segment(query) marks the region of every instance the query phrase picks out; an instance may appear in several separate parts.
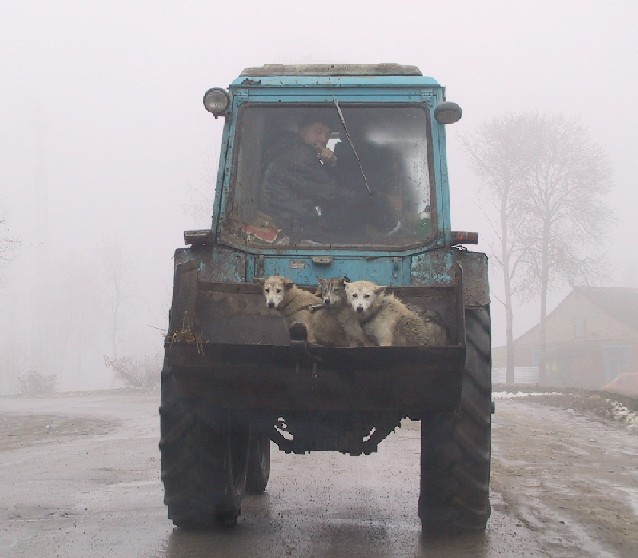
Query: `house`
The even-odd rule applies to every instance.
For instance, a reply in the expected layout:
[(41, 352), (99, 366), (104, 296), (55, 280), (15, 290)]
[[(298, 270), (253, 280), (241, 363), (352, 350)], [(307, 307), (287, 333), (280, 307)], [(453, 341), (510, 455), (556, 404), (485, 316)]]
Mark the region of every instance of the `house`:
[[(577, 287), (548, 315), (546, 323), (547, 333), (547, 384), (559, 387), (578, 387), (588, 389), (597, 389), (617, 376), (620, 372), (638, 371), (638, 289), (617, 287)], [(538, 367), (539, 357), (540, 325), (536, 325), (514, 341), (514, 367)], [(493, 348), (493, 368), (505, 367), (506, 347)]]

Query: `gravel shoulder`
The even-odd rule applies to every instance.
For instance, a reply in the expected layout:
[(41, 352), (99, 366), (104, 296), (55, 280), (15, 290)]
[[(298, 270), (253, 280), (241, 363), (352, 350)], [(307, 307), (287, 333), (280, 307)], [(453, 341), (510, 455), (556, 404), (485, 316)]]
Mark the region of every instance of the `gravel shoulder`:
[(114, 431), (118, 427), (119, 421), (97, 419), (86, 417), (70, 417), (55, 415), (33, 415), (11, 414), (0, 414), (0, 452), (34, 445), (58, 443), (63, 440), (87, 436), (98, 436), (107, 434)]
[[(118, 389), (92, 392), (69, 392), (30, 397), (0, 397), (0, 452), (43, 444), (51, 444), (79, 438), (98, 437), (113, 433), (122, 428), (141, 401), (150, 398), (156, 398), (159, 402), (159, 390)], [(125, 409), (118, 410), (112, 409), (112, 402), (121, 400), (129, 402)]]

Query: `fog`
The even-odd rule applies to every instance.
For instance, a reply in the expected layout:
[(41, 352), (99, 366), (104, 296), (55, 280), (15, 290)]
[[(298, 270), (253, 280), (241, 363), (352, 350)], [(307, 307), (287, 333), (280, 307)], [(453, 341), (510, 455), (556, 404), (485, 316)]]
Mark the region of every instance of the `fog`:
[[(102, 357), (112, 355), (113, 266), (104, 253), (119, 253), (120, 309), (116, 345), (118, 355), (143, 356), (160, 353), (170, 300), (173, 250), (183, 245), (183, 229), (208, 227), (222, 123), (204, 111), (201, 100), (205, 90), (213, 86), (226, 87), (244, 67), (273, 63), (364, 63), (393, 62), (415, 65), (447, 87), (447, 97), (463, 106), (463, 119), (447, 131), (453, 229), (480, 231), (480, 250), (489, 248), (489, 228), (476, 203), (478, 186), (461, 146), (461, 138), (501, 112), (537, 111), (579, 118), (609, 157), (615, 183), (609, 200), (618, 222), (607, 238), (613, 268), (609, 285), (638, 287), (638, 270), (632, 243), (635, 181), (638, 171), (634, 134), (638, 124), (638, 109), (633, 99), (638, 86), (637, 3), (632, 0), (607, 2), (538, 0), (532, 3), (493, 0), (484, 2), (294, 2), (246, 3), (118, 1), (7, 1), (0, 4), (0, 123), (0, 203), (1, 237), (18, 240), (10, 262), (0, 266), (0, 394), (13, 390), (18, 375), (29, 369), (56, 376), (60, 390), (104, 388), (118, 385)], [(520, 335), (538, 320), (537, 301), (515, 307), (515, 335)], [(504, 311), (493, 301), (493, 343), (504, 343)], [(554, 305), (568, 292), (566, 288), (551, 293)], [(502, 287), (495, 276), (491, 288), (498, 297)]]

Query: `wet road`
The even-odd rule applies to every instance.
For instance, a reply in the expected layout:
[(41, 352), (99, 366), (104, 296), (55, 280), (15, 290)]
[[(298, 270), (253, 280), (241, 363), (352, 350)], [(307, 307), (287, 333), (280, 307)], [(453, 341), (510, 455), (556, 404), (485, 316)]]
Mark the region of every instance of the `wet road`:
[(301, 456), (287, 455), (273, 449), (271, 478), (265, 495), (245, 498), (239, 524), (233, 529), (191, 533), (175, 529), (167, 519), (159, 473), (157, 394), (109, 394), (43, 399), (0, 399), (0, 557), (153, 557), (157, 558), (257, 556), (452, 557), (541, 556), (564, 557), (626, 557), (638, 555), (638, 435), (628, 428), (523, 401), (498, 401), (494, 420), (492, 517), (485, 535), (435, 539), (423, 538), (416, 510), (419, 479), (419, 424), (408, 422), (381, 444), (378, 454), (354, 458), (325, 452)]

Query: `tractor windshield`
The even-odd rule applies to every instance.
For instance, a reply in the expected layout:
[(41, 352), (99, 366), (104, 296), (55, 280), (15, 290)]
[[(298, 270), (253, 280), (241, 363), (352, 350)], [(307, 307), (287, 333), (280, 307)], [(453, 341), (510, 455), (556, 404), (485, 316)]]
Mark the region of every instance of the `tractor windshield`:
[(336, 104), (332, 106), (283, 106), (244, 105), (240, 114), (235, 139), (235, 157), (230, 198), (225, 211), (223, 233), (246, 243), (265, 246), (359, 245), (389, 247), (405, 246), (419, 242), (433, 234), (430, 211), (432, 185), (429, 152), (427, 111), (417, 106), (355, 106)]

